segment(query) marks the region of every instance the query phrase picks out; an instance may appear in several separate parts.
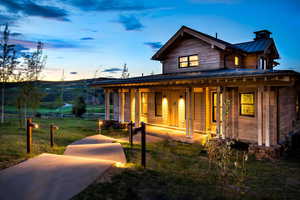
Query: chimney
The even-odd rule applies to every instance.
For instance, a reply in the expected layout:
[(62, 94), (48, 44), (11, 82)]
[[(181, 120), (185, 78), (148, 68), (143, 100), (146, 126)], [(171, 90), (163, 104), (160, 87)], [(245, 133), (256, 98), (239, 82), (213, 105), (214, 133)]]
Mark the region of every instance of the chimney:
[(270, 31), (266, 30), (262, 30), (254, 32), (255, 36), (254, 40), (265, 39), (271, 38), (270, 37), (270, 36), (272, 33)]

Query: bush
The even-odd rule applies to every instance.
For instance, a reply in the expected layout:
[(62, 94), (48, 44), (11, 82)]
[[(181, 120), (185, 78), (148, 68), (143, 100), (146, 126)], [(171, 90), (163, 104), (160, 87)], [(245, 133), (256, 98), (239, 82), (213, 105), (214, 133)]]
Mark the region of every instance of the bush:
[(117, 121), (113, 120), (105, 120), (105, 122), (104, 120), (101, 128), (103, 129), (107, 129), (111, 128), (116, 129), (125, 129), (127, 128), (127, 124), (125, 123), (121, 123)]
[(86, 104), (83, 97), (81, 96), (79, 97), (78, 97), (73, 105), (72, 110), (72, 114), (73, 114), (77, 117), (82, 117), (82, 116), (86, 111)]

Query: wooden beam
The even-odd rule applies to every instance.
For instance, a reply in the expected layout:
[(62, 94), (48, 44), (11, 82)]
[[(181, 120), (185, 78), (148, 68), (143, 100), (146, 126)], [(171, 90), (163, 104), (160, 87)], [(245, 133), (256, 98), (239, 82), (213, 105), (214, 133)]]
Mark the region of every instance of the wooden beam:
[(105, 90), (105, 120), (110, 120), (110, 92), (109, 90)]
[(258, 141), (257, 141), (259, 146), (261, 146), (263, 143), (263, 87), (259, 87), (257, 93), (257, 124), (257, 134)]

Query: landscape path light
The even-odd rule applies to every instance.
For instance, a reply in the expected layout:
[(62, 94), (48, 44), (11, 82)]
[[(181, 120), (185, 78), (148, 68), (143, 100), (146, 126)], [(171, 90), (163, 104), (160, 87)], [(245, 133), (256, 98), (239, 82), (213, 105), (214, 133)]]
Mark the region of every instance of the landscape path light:
[(101, 129), (103, 124), (103, 120), (99, 119), (98, 120), (98, 124), (97, 122), (98, 126), (98, 134), (101, 134), (101, 130), (103, 129)]
[(53, 124), (51, 124), (50, 127), (50, 146), (53, 147), (54, 145), (54, 132), (60, 129), (59, 128), (59, 127)]
[(33, 123), (32, 120), (32, 118), (28, 118), (27, 121), (26, 129), (27, 141), (27, 152), (28, 154), (31, 153), (32, 137), (32, 129), (35, 128), (39, 128), (39, 125), (37, 123)]

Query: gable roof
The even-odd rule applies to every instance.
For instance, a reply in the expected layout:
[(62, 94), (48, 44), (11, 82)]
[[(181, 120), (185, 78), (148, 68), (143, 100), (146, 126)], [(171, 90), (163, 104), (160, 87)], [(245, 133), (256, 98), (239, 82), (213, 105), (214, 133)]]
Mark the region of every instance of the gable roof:
[(176, 41), (182, 37), (185, 33), (193, 36), (208, 43), (217, 47), (220, 49), (224, 50), (228, 49), (232, 49), (246, 53), (253, 53), (262, 52), (266, 51), (269, 47), (273, 45), (275, 50), (275, 58), (279, 58), (279, 55), (277, 50), (275, 44), (274, 40), (271, 38), (262, 39), (246, 42), (241, 43), (233, 44), (211, 36), (201, 32), (195, 30), (185, 26), (182, 26), (157, 52), (156, 52), (151, 59), (156, 60), (161, 60), (164, 54), (171, 45)]

